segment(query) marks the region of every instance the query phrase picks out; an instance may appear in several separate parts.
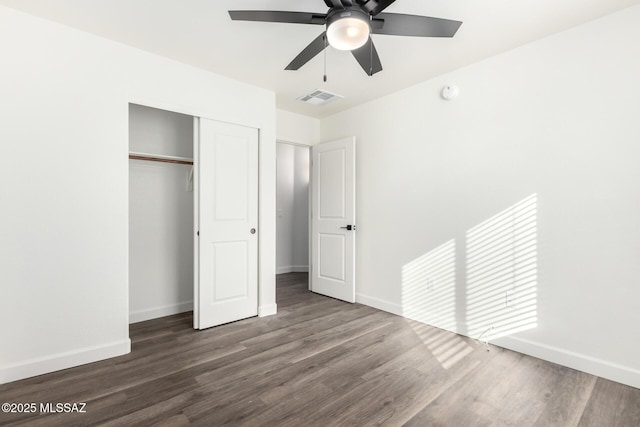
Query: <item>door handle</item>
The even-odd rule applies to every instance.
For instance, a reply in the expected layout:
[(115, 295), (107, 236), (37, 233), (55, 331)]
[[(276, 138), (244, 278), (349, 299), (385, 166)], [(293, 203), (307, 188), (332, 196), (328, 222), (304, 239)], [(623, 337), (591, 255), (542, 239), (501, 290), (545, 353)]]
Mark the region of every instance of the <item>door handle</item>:
[(255, 234), (256, 233), (256, 229), (255, 228), (251, 228), (250, 231), (251, 234)]
[(345, 229), (349, 231), (354, 230), (356, 230), (356, 226), (354, 225), (348, 225), (346, 226), (340, 227), (341, 229)]

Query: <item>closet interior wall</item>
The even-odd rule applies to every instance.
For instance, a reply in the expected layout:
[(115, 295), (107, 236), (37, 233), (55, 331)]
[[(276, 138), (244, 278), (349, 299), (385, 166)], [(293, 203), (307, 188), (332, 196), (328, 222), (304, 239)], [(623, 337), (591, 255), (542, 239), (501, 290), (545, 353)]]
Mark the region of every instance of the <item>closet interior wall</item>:
[[(190, 179), (192, 166), (188, 164), (169, 163), (156, 161), (129, 159), (129, 322), (133, 323), (186, 311), (193, 310), (193, 217), (194, 195)], [(132, 153), (193, 159), (193, 117), (157, 109), (131, 104), (129, 108), (129, 148)]]
[(310, 154), (309, 147), (277, 142), (277, 191), (276, 256), (277, 274), (308, 271), (309, 221), (309, 190)]

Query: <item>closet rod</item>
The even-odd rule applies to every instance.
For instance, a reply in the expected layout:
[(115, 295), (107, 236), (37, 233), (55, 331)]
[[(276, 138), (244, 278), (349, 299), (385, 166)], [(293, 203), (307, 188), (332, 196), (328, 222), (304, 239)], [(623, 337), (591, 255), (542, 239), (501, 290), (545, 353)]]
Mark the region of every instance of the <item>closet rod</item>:
[(135, 153), (131, 152), (133, 153), (129, 153), (129, 159), (137, 160), (150, 161), (178, 164), (193, 165), (193, 160), (187, 158), (157, 155), (142, 153)]

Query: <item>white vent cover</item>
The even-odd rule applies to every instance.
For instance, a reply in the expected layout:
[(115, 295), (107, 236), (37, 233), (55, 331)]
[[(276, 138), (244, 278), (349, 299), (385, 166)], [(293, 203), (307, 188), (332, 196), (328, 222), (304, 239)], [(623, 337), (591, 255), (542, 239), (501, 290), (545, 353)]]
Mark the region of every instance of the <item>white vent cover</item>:
[(331, 101), (337, 99), (343, 98), (343, 96), (317, 89), (310, 93), (302, 96), (297, 99), (303, 102), (314, 105), (322, 105)]

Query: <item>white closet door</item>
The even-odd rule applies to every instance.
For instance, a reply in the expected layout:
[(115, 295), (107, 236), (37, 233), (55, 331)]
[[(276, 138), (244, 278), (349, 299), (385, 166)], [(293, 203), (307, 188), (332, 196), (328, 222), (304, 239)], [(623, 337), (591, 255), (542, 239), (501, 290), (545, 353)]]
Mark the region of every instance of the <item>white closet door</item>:
[(258, 130), (206, 119), (200, 119), (199, 138), (199, 237), (198, 328), (202, 329), (257, 315), (258, 311), (257, 289), (258, 251)]

